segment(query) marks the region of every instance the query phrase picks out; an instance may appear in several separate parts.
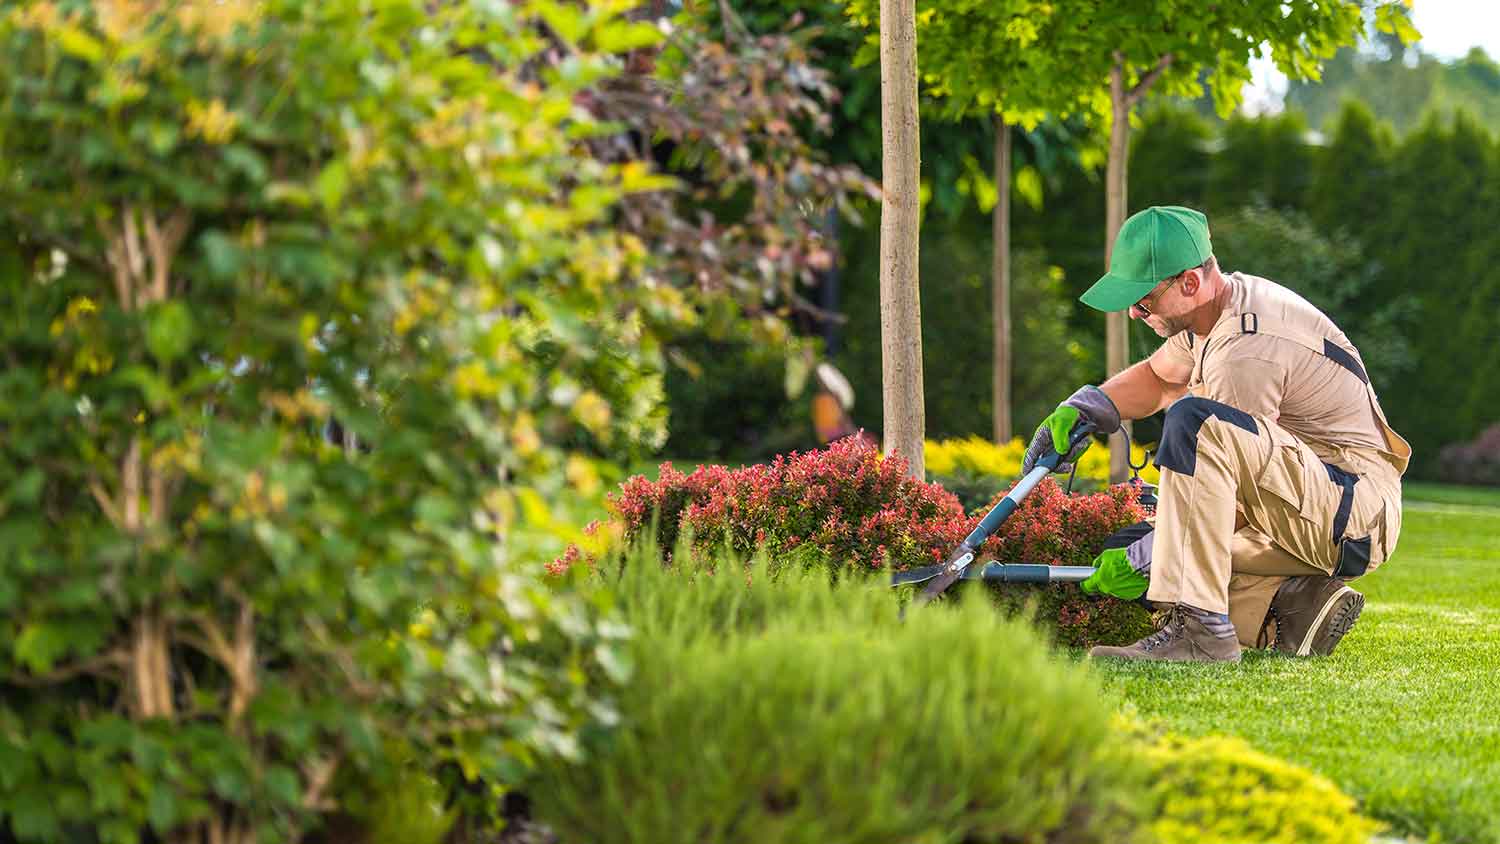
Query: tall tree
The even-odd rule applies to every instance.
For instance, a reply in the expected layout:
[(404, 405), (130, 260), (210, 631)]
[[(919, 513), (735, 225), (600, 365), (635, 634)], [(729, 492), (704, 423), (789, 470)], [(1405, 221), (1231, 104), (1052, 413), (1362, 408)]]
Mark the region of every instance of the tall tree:
[(918, 278), (920, 208), (916, 22), (914, 0), (881, 0), (880, 49), (882, 121), (881, 312), (884, 451), (899, 452), (907, 459), (911, 476), (925, 479), (924, 445), (925, 429)]
[[(1034, 129), (1045, 116), (1067, 117), (1088, 106), (1088, 95), (1095, 87), (1085, 64), (1073, 61), (1067, 50), (1079, 48), (1077, 43), (1044, 41), (1043, 37), (1065, 31), (1049, 23), (1059, 7), (1041, 0), (1001, 0), (989, 3), (955, 5), (937, 0), (922, 0), (917, 5), (918, 33), (922, 44), (921, 75), (927, 93), (938, 99), (943, 117), (956, 122), (976, 116), (993, 122), (995, 204), (992, 210), (992, 233), (993, 409), (992, 432), (997, 442), (1011, 439), (1010, 263), (1009, 244), (1013, 125)], [(850, 0), (849, 15), (866, 26), (875, 26), (875, 0)]]
[[(1275, 4), (1183, 4), (1165, 0), (1077, 0), (1053, 19), (1068, 30), (1056, 40), (1069, 43), (1075, 39), (1097, 45), (1097, 56), (1107, 56), (1110, 133), (1106, 196), (1106, 259), (1127, 213), (1127, 161), (1131, 113), (1152, 90), (1183, 96), (1200, 96), (1203, 92), (1202, 78), (1206, 75), (1218, 113), (1228, 115), (1239, 103), (1243, 85), (1251, 78), (1248, 62), (1268, 49), (1277, 67), (1291, 79), (1314, 79), (1339, 47), (1354, 43), (1363, 31), (1363, 3), (1298, 0)], [(1125, 313), (1109, 313), (1106, 322), (1106, 375), (1113, 375), (1130, 365)], [(1401, 0), (1375, 0), (1376, 26), (1407, 41), (1416, 37)], [(1128, 473), (1128, 429), (1111, 438), (1111, 480), (1123, 481)]]

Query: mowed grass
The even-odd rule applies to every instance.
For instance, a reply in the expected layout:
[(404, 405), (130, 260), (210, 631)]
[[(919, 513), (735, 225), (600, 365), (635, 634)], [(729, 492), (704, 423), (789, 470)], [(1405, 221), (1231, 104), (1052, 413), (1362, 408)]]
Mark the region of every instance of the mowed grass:
[(1298, 659), (1251, 652), (1240, 666), (1099, 664), (1097, 669), (1126, 707), (1190, 734), (1222, 733), (1240, 735), (1260, 749), (1303, 764), (1331, 778), (1360, 801), (1365, 812), (1390, 824), (1392, 834), (1425, 836), (1444, 842), (1500, 843), (1500, 491), (1424, 485), (1408, 485), (1403, 532), (1394, 559), (1354, 585), (1368, 596), (1360, 621), (1329, 659)]

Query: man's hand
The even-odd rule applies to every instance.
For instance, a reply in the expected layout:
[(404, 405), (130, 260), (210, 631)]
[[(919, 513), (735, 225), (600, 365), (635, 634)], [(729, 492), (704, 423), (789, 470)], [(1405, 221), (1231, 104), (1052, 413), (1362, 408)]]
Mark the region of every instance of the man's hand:
[(1084, 593), (1093, 596), (1106, 595), (1125, 600), (1136, 600), (1144, 594), (1148, 587), (1148, 578), (1135, 570), (1128, 559), (1127, 548), (1107, 549), (1094, 559), (1097, 571), (1079, 584)]
[(1120, 428), (1120, 416), (1110, 398), (1098, 387), (1086, 386), (1078, 390), (1047, 417), (1034, 433), (1023, 461), (1023, 474), (1030, 472), (1042, 457), (1052, 453), (1065, 455), (1054, 471), (1065, 472), (1070, 470), (1072, 462), (1087, 449), (1090, 441), (1086, 439), (1076, 448), (1069, 451), (1069, 445), (1079, 428), (1086, 423), (1099, 433), (1111, 434)]

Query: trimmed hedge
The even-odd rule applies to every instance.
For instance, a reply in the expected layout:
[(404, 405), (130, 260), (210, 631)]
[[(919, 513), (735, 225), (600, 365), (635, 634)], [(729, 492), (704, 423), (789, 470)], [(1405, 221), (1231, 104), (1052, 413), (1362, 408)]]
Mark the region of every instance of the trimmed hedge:
[(1114, 842), (1131, 840), (1143, 821), (1136, 813), (1146, 804), (1141, 766), (1113, 741), (1108, 702), (1083, 667), (1050, 659), (1036, 634), (972, 599), (949, 611), (918, 611), (901, 624), (895, 605), (878, 585), (831, 584), (825, 575), (786, 570), (773, 581), (764, 562), (745, 573), (738, 561), (689, 572), (664, 571), (649, 551), (635, 557), (620, 576), (607, 572), (632, 627), (635, 680), (622, 697), (620, 728), (585, 743), (583, 765), (549, 765), (531, 789), (538, 815), (565, 842), (692, 842), (958, 842), (963, 841)]

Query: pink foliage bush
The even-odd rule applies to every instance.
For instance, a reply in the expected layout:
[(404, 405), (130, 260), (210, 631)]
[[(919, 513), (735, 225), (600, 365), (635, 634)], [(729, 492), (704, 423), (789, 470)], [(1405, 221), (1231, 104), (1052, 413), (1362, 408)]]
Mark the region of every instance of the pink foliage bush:
[(1442, 480), (1450, 482), (1483, 485), (1500, 485), (1500, 423), (1496, 423), (1483, 431), (1473, 441), (1448, 444), (1439, 451), (1439, 462)]
[[(657, 482), (636, 475), (605, 502), (621, 537), (630, 544), (648, 535), (655, 525), (658, 548), (669, 558), (681, 538), (690, 537), (693, 556), (713, 560), (726, 546), (743, 557), (762, 549), (772, 561), (796, 560), (827, 566), (839, 573), (871, 573), (886, 566), (898, 570), (940, 563), (1007, 490), (999, 490), (988, 505), (967, 515), (956, 497), (937, 484), (916, 481), (906, 476), (907, 462), (897, 454), (882, 459), (872, 443), (852, 436), (818, 451), (779, 457), (772, 463), (734, 469), (704, 465), (687, 475), (664, 463)], [(1099, 493), (1068, 496), (1051, 478), (1044, 479), (981, 548), (979, 560), (1089, 566), (1110, 533), (1146, 518), (1135, 487), (1123, 484)], [(995, 602), (1009, 612), (1028, 612), (1055, 630), (1059, 643), (1072, 646), (1127, 642), (1149, 631), (1149, 615), (1137, 605), (1085, 598), (1075, 585), (1042, 588), (1009, 586), (992, 589)], [(574, 546), (548, 567), (557, 575), (578, 564), (596, 562)]]
[[(818, 451), (780, 456), (773, 462), (734, 469), (704, 465), (687, 475), (664, 463), (657, 482), (635, 475), (605, 502), (628, 543), (646, 535), (655, 524), (658, 545), (669, 555), (683, 534), (690, 534), (694, 551), (712, 553), (728, 547), (745, 556), (763, 548), (773, 559), (791, 552), (814, 553), (835, 568), (873, 570), (889, 566), (896, 570), (939, 563), (977, 524), (986, 509), (966, 515), (956, 497), (938, 485), (909, 479), (906, 460), (897, 454), (883, 459), (870, 442), (851, 436)], [(981, 549), (982, 558), (1011, 562), (1087, 565), (1110, 532), (1145, 518), (1133, 488), (1123, 485), (1099, 494), (1067, 496), (1052, 479), (1045, 479)], [(585, 558), (575, 548), (550, 566), (559, 572)], [(1006, 492), (999, 490), (990, 506)]]
[(773, 558), (795, 551), (802, 555), (814, 553), (838, 567), (877, 569), (889, 564), (897, 568), (931, 564), (973, 527), (955, 496), (937, 485), (916, 481), (906, 476), (907, 462), (897, 454), (883, 460), (871, 443), (857, 436), (840, 440), (821, 450), (777, 457), (774, 462), (731, 469), (720, 466), (701, 466), (688, 475), (665, 463), (655, 483), (640, 475), (629, 479), (605, 504), (622, 526), (625, 539), (632, 542), (656, 525), (658, 545), (669, 555), (684, 532), (691, 535), (694, 551), (713, 553), (727, 547), (746, 556), (762, 548)]

